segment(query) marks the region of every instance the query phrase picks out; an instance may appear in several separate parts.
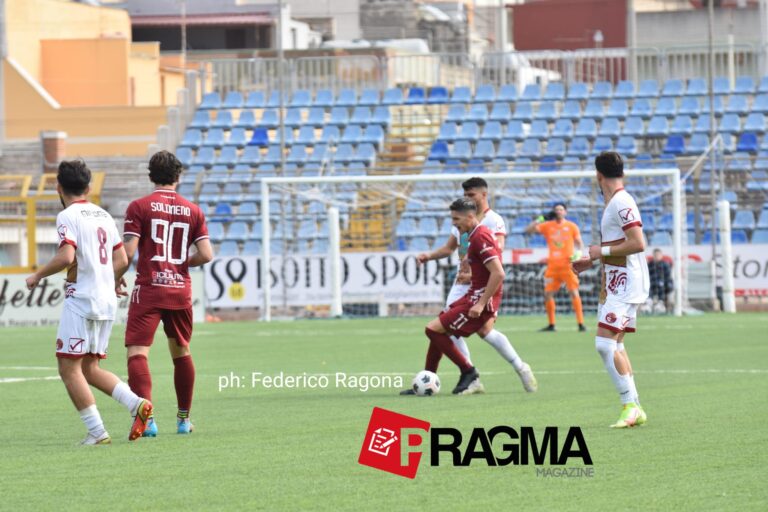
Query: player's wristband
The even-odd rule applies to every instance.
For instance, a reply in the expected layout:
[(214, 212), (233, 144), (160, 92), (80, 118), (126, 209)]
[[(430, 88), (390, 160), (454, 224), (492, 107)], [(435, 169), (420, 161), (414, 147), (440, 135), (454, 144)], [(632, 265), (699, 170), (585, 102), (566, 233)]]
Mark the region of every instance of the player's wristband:
[(605, 257), (610, 256), (611, 254), (611, 246), (605, 246), (601, 248), (601, 255)]

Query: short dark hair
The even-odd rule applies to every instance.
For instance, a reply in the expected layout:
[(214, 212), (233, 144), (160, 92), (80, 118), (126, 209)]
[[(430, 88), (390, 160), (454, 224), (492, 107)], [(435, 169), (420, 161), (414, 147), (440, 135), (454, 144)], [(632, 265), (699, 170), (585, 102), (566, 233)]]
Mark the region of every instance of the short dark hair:
[(553, 211), (557, 206), (562, 206), (563, 208), (563, 209), (567, 210), (567, 207), (565, 203), (563, 202), (555, 202), (552, 207)]
[(154, 154), (149, 161), (149, 177), (152, 182), (157, 185), (172, 185), (178, 182), (180, 176), (183, 170), (182, 164), (174, 154), (168, 151), (163, 150)]
[(611, 151), (603, 151), (595, 159), (595, 167), (597, 171), (607, 178), (620, 178), (624, 176), (624, 163), (622, 158), (619, 153)]
[(74, 196), (81, 196), (86, 192), (91, 180), (91, 171), (82, 159), (66, 161), (68, 160), (61, 161), (58, 167), (57, 180), (62, 189), (67, 195)]
[(476, 213), (477, 209), (475, 202), (469, 199), (461, 197), (463, 198), (456, 199), (450, 206), (450, 211), (455, 212), (465, 213), (470, 211)]
[(472, 177), (462, 183), (462, 187), (464, 191), (477, 188), (488, 188), (487, 182), (483, 178), (477, 177)]

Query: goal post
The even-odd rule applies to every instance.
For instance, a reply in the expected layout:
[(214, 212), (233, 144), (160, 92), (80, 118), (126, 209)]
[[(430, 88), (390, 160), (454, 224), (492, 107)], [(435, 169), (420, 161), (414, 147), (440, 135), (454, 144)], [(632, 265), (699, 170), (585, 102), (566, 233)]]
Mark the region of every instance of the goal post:
[[(325, 176), (265, 177), (261, 179), (261, 256), (260, 260), (262, 320), (270, 321), (277, 306), (289, 312), (292, 302), (288, 292), (282, 294), (281, 304), (276, 304), (273, 295), (280, 289), (272, 283), (283, 279), (286, 272), (304, 272), (295, 261), (289, 270), (274, 268), (286, 254), (303, 252), (301, 232), (319, 225), (315, 234), (322, 243), (313, 242), (311, 252), (320, 261), (319, 284), (326, 292), (322, 298), (317, 293), (317, 306), (324, 306), (327, 316), (340, 316), (349, 300), (345, 293), (356, 296), (355, 303), (374, 303), (380, 310), (383, 296), (391, 292), (370, 290), (371, 296), (366, 299), (345, 290), (355, 279), (359, 280), (347, 259), (371, 259), (371, 254), (381, 255), (383, 263), (381, 273), (385, 281), (393, 267), (400, 267), (406, 280), (422, 279), (419, 284), (434, 286), (420, 289), (431, 297), (431, 307), (409, 307), (419, 301), (418, 297), (397, 301), (397, 312), (404, 314), (431, 314), (437, 311), (435, 293), (444, 294), (448, 279), (416, 270), (413, 255), (386, 268), (388, 253), (395, 251), (415, 253), (440, 247), (449, 235), (448, 204), (462, 194), (461, 183), (473, 176), (480, 176), (489, 183), (489, 203), (506, 221), (508, 234), (505, 250), (505, 265), (514, 265), (519, 254), (539, 257), (542, 247), (533, 252), (523, 245), (520, 227), (523, 217), (527, 222), (554, 202), (566, 200), (589, 226), (592, 242), (599, 243), (599, 214), (603, 208), (602, 199), (596, 191), (595, 171), (569, 170), (545, 172), (491, 172), (477, 173), (370, 175), (338, 174)], [(671, 239), (669, 245), (674, 283), (674, 315), (681, 316), (685, 303), (685, 217), (685, 195), (679, 168), (627, 170), (625, 178), (629, 192), (635, 196), (642, 215), (651, 207), (660, 215), (669, 217)], [(419, 220), (415, 233), (429, 239), (431, 248), (415, 243), (402, 248), (399, 229), (421, 206), (439, 222)], [(543, 296), (542, 288), (505, 283), (505, 300), (525, 299), (528, 309), (507, 308), (513, 312), (536, 312), (530, 306)], [(308, 217), (312, 217), (308, 229), (297, 227)], [(587, 293), (596, 298), (594, 282)], [(454, 262), (443, 262), (441, 268), (448, 269)], [(303, 262), (307, 268), (314, 263)]]

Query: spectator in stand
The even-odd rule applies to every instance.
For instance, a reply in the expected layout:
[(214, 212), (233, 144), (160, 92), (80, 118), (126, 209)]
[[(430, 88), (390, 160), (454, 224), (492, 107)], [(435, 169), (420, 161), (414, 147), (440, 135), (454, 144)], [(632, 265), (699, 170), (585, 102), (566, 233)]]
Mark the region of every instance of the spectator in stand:
[(663, 311), (667, 313), (671, 312), (671, 296), (674, 285), (671, 275), (671, 266), (669, 262), (665, 261), (661, 250), (657, 248), (653, 252), (653, 257), (652, 261), (648, 263), (648, 267), (650, 280), (650, 298), (653, 304), (652, 312), (660, 311), (663, 306)]

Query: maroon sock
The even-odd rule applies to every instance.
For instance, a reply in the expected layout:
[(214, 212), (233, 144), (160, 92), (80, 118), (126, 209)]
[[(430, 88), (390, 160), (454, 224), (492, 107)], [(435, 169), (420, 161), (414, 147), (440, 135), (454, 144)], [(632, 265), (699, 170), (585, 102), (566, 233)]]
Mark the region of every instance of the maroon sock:
[(455, 364), (459, 367), (462, 372), (466, 371), (472, 368), (472, 366), (463, 354), (461, 353), (447, 334), (435, 332), (426, 327), (425, 332), (428, 337), (440, 350), (443, 353)]
[(146, 356), (142, 355), (136, 355), (128, 358), (128, 384), (132, 391), (141, 397), (151, 401), (152, 382), (151, 375)]
[(430, 371), (436, 373), (438, 369), (439, 363), (442, 357), (443, 353), (434, 341), (430, 340), (427, 353), (425, 366), (425, 370)]
[(173, 359), (174, 367), (174, 381), (177, 397), (178, 408), (180, 417), (188, 417), (192, 401), (195, 377), (195, 368), (191, 355), (187, 355), (179, 358)]

